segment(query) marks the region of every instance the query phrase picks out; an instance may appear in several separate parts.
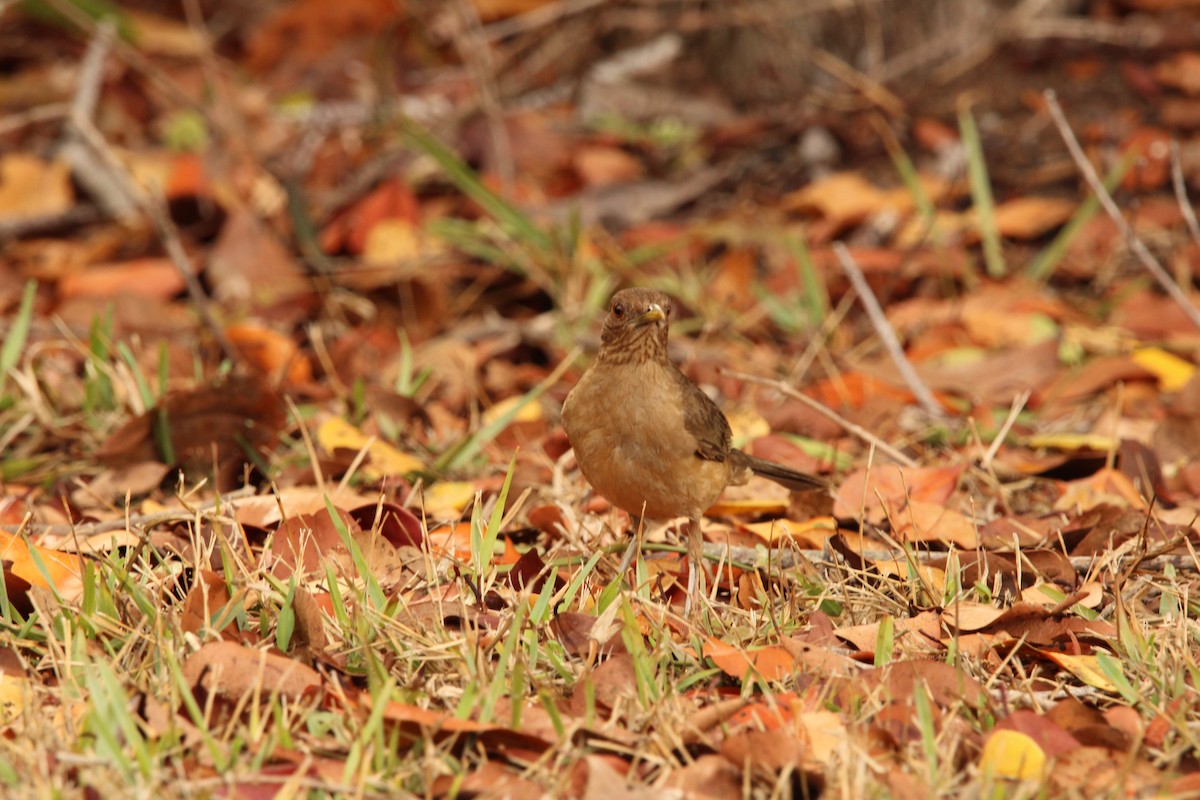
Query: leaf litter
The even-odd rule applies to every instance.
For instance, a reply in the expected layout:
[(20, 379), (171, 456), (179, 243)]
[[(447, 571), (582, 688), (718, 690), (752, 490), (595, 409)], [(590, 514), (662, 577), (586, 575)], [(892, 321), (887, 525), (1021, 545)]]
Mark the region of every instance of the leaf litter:
[[(897, 99), (856, 83), (870, 110), (757, 116), (698, 93), (674, 122), (575, 110), (569, 97), (516, 110), (517, 84), (568, 76), (631, 97), (649, 88), (591, 46), (537, 74), (509, 72), (547, 8), (562, 14), (561, 42), (591, 42), (568, 3), (478, 0), (469, 16), (356, 0), (338, 5), (300, 3), (221, 23), (120, 11), (115, 33), (85, 20), (16, 11), (11, 62), (0, 84), (0, 332), (0, 630), (0, 781), (13, 796), (57, 790), (199, 796), (740, 796), (1154, 795), (1194, 790), (1196, 520), (1199, 510), (1194, 316), (1144, 273), (1146, 259), (1160, 258), (1194, 304), (1196, 124), (1181, 124), (1196, 91), (1194, 51), (1128, 51), (1124, 63), (1049, 53), (1036, 63), (999, 51), (987, 59), (1018, 104), (951, 108), (983, 75), (960, 76), (954, 92)], [(671, 354), (724, 408), (747, 451), (829, 478), (832, 497), (779, 493), (754, 483), (721, 499), (704, 521), (709, 592), (696, 619), (682, 614), (687, 566), (675, 531), (650, 525), (628, 574), (616, 572), (631, 521), (583, 483), (556, 420), (559, 405), (597, 341), (596, 322), (612, 289), (633, 283), (664, 289), (679, 302)], [(1127, 239), (1054, 137), (1045, 85), (1062, 94), (1076, 132), (1138, 239)], [(781, 145), (818, 126), (834, 132), (836, 168), (788, 160)], [(30, 97), (22, 81), (41, 80), (65, 52), (75, 57), (74, 91)], [(396, 71), (384, 97), (362, 55), (384, 44)], [(1163, 25), (1195, 11), (1165, 0), (1148, 6), (1136, 24)], [(123, 187), (139, 211), (111, 219), (108, 192)], [(65, 140), (85, 141), (87, 157), (47, 158)], [(1104, 25), (1108, 6), (1078, 12), (1078, 23)], [(840, 267), (841, 240), (866, 284)], [(861, 313), (863, 293), (877, 297), (882, 317)], [(110, 170), (107, 190), (81, 171)]]

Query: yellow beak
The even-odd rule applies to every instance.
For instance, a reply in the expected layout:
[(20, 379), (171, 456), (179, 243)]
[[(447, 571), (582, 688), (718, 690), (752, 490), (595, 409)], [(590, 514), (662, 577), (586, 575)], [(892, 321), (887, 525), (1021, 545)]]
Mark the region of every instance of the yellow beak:
[(666, 320), (666, 314), (660, 305), (656, 303), (652, 303), (641, 315), (641, 322), (647, 323)]

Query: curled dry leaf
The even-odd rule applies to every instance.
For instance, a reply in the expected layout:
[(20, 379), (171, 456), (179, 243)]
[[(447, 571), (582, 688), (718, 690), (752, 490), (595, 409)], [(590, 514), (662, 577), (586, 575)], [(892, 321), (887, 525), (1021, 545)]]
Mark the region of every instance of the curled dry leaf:
[[(241, 470), (247, 459), (245, 447), (262, 453), (273, 446), (284, 421), (282, 402), (278, 394), (259, 378), (251, 376), (232, 376), (220, 382), (189, 391), (175, 392), (168, 395), (163, 405), (176, 462), (190, 474), (204, 475), (210, 472), (216, 463), (218, 484), (223, 489), (239, 487)], [(96, 453), (98, 460), (116, 466), (163, 459), (155, 439), (161, 411), (155, 408), (127, 423), (109, 436)]]
[(245, 647), (237, 642), (208, 642), (185, 661), (183, 667), (184, 678), (194, 690), (203, 690), (209, 695), (232, 701), (251, 696), (261, 697), (265, 700), (273, 696), (279, 696), (292, 701), (299, 701), (313, 696), (322, 687), (322, 678), (315, 670), (295, 660), (279, 654)]
[[(272, 541), (271, 555), (273, 556), (271, 570), (276, 577), (285, 578), (295, 575), (299, 578), (309, 574), (324, 572), (325, 559), (332, 557), (348, 558), (349, 553), (337, 527), (327, 511), (310, 514), (301, 514), (285, 519), (276, 531)], [(342, 523), (352, 536), (360, 532), (357, 524), (349, 514), (339, 509), (338, 514)]]
[(898, 525), (904, 521), (898, 516), (911, 498), (943, 506), (954, 492), (962, 471), (960, 467), (900, 467), (892, 465), (883, 465), (869, 469), (859, 469), (846, 478), (836, 491), (834, 512), (836, 517), (856, 519), (862, 514), (869, 521), (877, 524), (885, 521), (891, 513)]

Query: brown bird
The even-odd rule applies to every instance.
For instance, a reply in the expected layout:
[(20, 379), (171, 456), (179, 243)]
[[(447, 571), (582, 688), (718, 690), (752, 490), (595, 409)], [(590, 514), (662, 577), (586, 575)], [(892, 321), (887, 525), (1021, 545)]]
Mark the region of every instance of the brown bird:
[[(703, 539), (699, 523), (702, 513), (715, 502), (727, 486), (745, 484), (755, 473), (796, 491), (827, 487), (820, 479), (733, 449), (731, 427), (719, 407), (669, 360), (667, 347), (670, 304), (668, 296), (650, 289), (634, 288), (619, 291), (612, 298), (597, 358), (568, 395), (562, 409), (563, 424), (585, 479), (611, 502), (637, 518), (662, 520), (686, 516), (689, 520), (689, 604), (696, 590)], [(621, 566), (626, 567), (636, 548), (636, 537)]]

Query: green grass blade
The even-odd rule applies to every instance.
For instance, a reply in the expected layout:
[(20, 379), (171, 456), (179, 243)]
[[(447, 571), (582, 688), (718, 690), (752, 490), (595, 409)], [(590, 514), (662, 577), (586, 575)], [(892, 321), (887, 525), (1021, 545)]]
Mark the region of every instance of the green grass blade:
[(987, 272), (993, 278), (1003, 277), (1007, 270), (1004, 261), (1000, 238), (995, 218), (995, 206), (978, 128), (969, 109), (964, 107), (959, 114), (960, 133), (966, 157), (971, 196), (976, 213)]
[(37, 284), (33, 279), (26, 283), (23, 291), (22, 298), (17, 314), (0, 347), (0, 389), (2, 389), (9, 373), (17, 364), (26, 343), (31, 326), (33, 309)]
[[(1078, 233), (1100, 209), (1100, 200), (1094, 193), (1089, 193), (1072, 216), (1055, 237), (1030, 263), (1026, 268), (1026, 275), (1036, 281), (1045, 282), (1055, 270)], [(1118, 185), (1138, 157), (1138, 152), (1134, 150), (1126, 154), (1109, 172), (1104, 179), (1104, 186), (1110, 192)]]
[(403, 125), (406, 137), (416, 147), (434, 159), (453, 183), (467, 196), (482, 207), (486, 213), (517, 240), (534, 244), (539, 250), (550, 251), (551, 241), (548, 235), (537, 227), (529, 217), (512, 204), (484, 186), (477, 174), (450, 149), (429, 132), (411, 120), (404, 120)]

